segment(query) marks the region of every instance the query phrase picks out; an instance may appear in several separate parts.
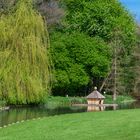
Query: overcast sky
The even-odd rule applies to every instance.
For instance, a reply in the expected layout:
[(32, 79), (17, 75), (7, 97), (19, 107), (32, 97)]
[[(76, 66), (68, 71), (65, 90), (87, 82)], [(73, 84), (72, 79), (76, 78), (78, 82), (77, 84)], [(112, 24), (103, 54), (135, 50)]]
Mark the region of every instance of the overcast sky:
[(120, 0), (126, 8), (130, 10), (131, 12), (131, 14), (132, 12), (138, 22), (140, 23), (140, 0)]

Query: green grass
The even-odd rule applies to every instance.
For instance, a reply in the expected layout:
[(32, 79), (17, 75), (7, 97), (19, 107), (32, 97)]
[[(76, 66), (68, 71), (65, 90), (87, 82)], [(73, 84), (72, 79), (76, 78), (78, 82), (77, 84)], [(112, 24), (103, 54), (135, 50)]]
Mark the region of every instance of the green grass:
[(105, 98), (105, 103), (108, 104), (116, 103), (119, 104), (127, 102), (132, 102), (136, 100), (134, 99), (130, 96), (125, 96), (121, 95), (117, 96), (117, 100), (115, 101), (114, 102), (111, 95), (105, 95), (106, 99)]
[(82, 113), (63, 115), (45, 118), (39, 119), (41, 120), (30, 121), (13, 125), (6, 128), (4, 128), (0, 129), (0, 140), (139, 140), (140, 138), (140, 120), (139, 115), (140, 117), (140, 112), (139, 108), (134, 110), (113, 111), (99, 112)]
[(86, 98), (82, 97), (63, 97), (59, 96), (55, 97), (54, 96), (50, 96), (50, 97), (45, 99), (43, 103), (44, 104), (45, 104), (50, 107), (63, 106), (70, 106), (72, 104), (82, 104), (87, 103), (87, 102)]
[[(58, 97), (51, 96), (50, 97), (45, 99), (43, 103), (50, 107), (63, 106), (68, 106), (72, 104), (85, 104), (87, 103), (87, 99), (83, 97), (64, 97), (56, 96)], [(128, 101), (126, 102), (133, 101), (135, 100), (131, 97), (129, 96), (118, 96), (116, 101), (115, 102), (112, 100), (112, 96), (111, 95), (107, 95), (105, 96), (106, 98), (104, 103), (108, 104), (117, 103), (119, 104)]]

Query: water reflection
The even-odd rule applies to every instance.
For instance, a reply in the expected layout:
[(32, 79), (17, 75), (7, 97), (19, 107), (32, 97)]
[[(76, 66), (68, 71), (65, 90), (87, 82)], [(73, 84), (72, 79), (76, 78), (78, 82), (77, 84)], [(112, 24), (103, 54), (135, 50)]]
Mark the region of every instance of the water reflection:
[(34, 107), (30, 107), (14, 108), (9, 109), (11, 110), (1, 111), (0, 114), (0, 127), (5, 125), (10, 124), (14, 122), (30, 119), (41, 117), (57, 115), (62, 114), (75, 113), (94, 111), (103, 111), (121, 109), (131, 109), (140, 108), (140, 101), (136, 101), (138, 102), (128, 103), (121, 104), (118, 106), (107, 107), (91, 106), (82, 106), (74, 107), (76, 106), (70, 107), (63, 107), (49, 108), (46, 106)]
[(118, 109), (133, 109), (140, 108), (140, 101), (135, 101), (137, 102), (127, 103), (120, 104)]
[(87, 112), (102, 111), (106, 110), (105, 109), (105, 107), (103, 106), (88, 106), (87, 108)]
[(78, 108), (79, 107), (59, 107), (52, 109), (50, 109), (44, 106), (39, 106), (41, 107), (30, 107), (14, 108), (9, 109), (11, 110), (1, 111), (0, 114), (0, 126), (2, 126), (13, 123), (14, 122), (25, 120), (41, 117), (51, 116), (55, 115), (72, 113), (81, 112), (85, 112), (87, 111), (86, 108), (82, 107)]

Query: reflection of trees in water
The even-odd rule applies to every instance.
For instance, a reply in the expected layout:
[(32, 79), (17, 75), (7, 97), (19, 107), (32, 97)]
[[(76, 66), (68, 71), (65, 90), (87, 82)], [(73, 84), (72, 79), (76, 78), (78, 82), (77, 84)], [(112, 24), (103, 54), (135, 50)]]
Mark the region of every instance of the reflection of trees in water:
[(41, 117), (48, 116), (50, 116), (64, 114), (72, 113), (77, 112), (85, 112), (86, 110), (86, 108), (79, 108), (63, 107), (57, 107), (53, 109), (46, 108), (44, 107), (23, 107), (21, 108), (12, 108), (9, 110), (0, 112), (0, 126), (7, 125), (5, 124), (10, 124), (14, 122), (30, 119)]
[(137, 101), (132, 103), (134, 109), (135, 108), (140, 108), (140, 101)]
[[(57, 107), (53, 109), (49, 109), (49, 108), (42, 106), (38, 106), (40, 107), (28, 107), (16, 108), (12, 108), (9, 110), (0, 112), (0, 126), (3, 126), (7, 124), (11, 124), (11, 123), (23, 120), (31, 119), (41, 117), (57, 115), (64, 114), (72, 113), (85, 112), (87, 111), (87, 107)], [(137, 102), (122, 104), (119, 105), (118, 109), (127, 109), (140, 108), (140, 101), (137, 101)], [(113, 107), (106, 107), (105, 110), (113, 110)]]
[(129, 103), (124, 103), (119, 105), (118, 109), (131, 109), (140, 108), (140, 101), (137, 101)]
[(28, 108), (13, 108), (7, 111), (4, 111), (0, 113), (2, 124), (8, 124), (10, 123), (19, 121), (23, 120), (27, 120), (28, 119), (40, 117), (41, 113), (41, 111), (36, 108), (30, 108), (26, 107)]

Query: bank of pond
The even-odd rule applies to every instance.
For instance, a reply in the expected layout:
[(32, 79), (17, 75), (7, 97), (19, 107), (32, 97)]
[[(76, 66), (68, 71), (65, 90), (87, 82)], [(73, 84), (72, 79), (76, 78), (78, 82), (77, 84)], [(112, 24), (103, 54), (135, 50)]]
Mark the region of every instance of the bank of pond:
[(134, 109), (130, 110), (123, 110), (99, 112), (92, 112), (69, 114), (51, 117), (46, 117), (38, 119), (23, 122), (10, 125), (10, 126), (0, 129), (0, 139), (3, 140), (57, 140), (90, 140), (94, 139), (101, 140), (139, 140), (140, 138), (140, 129), (139, 125), (140, 121), (139, 117), (140, 115), (140, 109)]
[(1, 109), (0, 114), (0, 127), (2, 127), (9, 124), (19, 122), (25, 120), (29, 120), (40, 117), (40, 118), (49, 116), (53, 116), (62, 114), (77, 113), (83, 112), (98, 111), (118, 110), (123, 109), (131, 109), (140, 108), (140, 103), (139, 101), (135, 101), (130, 97), (119, 96), (116, 102), (111, 101), (111, 96), (109, 96), (105, 102), (106, 103), (118, 103), (118, 106), (108, 106), (104, 107), (96, 106), (72, 106), (75, 104), (82, 104), (86, 103), (86, 99), (85, 98), (73, 97), (49, 97), (44, 103), (39, 105), (25, 106), (11, 106), (10, 109), (4, 110), (2, 111)]
[[(54, 96), (51, 96), (44, 98), (42, 102), (43, 103), (39, 103), (42, 105), (46, 105), (50, 107), (59, 106), (69, 106), (73, 104), (87, 104), (87, 99), (84, 97), (68, 97)], [(130, 96), (122, 96), (120, 95), (118, 96), (116, 101), (113, 101), (112, 96), (110, 95), (105, 95), (106, 98), (105, 99), (104, 103), (107, 104), (112, 104), (116, 103), (119, 104), (125, 102), (131, 102), (136, 100), (134, 99)], [(5, 106), (9, 106), (5, 101), (1, 101), (0, 99), (0, 108)], [(20, 105), (13, 105), (16, 106), (22, 106)]]

